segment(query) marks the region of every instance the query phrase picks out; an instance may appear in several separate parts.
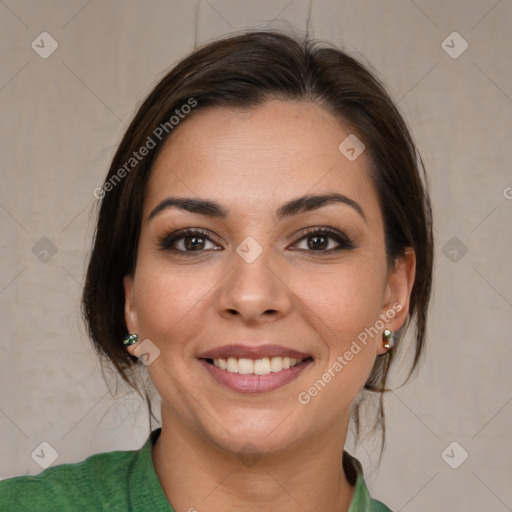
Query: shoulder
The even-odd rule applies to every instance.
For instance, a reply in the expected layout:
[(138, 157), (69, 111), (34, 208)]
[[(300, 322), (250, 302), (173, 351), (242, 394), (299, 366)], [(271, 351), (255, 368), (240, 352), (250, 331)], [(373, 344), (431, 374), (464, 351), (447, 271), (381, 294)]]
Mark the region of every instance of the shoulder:
[(393, 512), (386, 505), (379, 501), (371, 498), (369, 508), (369, 512)]
[[(104, 500), (112, 506), (121, 507), (128, 504), (126, 493), (120, 492), (128, 483), (126, 477), (127, 471), (137, 455), (138, 451), (115, 451), (95, 454), (80, 462), (60, 465), (48, 468), (37, 475), (31, 476), (19, 476), (0, 481), (0, 511), (18, 512), (30, 510), (35, 511), (65, 510), (70, 512), (88, 510), (103, 510)], [(108, 510), (117, 510), (112, 507)]]

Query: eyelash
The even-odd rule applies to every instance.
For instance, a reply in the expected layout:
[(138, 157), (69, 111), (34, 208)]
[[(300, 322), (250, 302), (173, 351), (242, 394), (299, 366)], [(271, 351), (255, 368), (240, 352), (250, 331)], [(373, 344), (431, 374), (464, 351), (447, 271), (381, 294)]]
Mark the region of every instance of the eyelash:
[[(325, 227), (318, 228), (309, 228), (301, 232), (298, 239), (295, 244), (305, 239), (316, 236), (330, 238), (340, 245), (333, 249), (324, 250), (294, 249), (307, 252), (317, 255), (330, 254), (338, 251), (355, 249), (356, 245), (343, 233)], [(161, 237), (158, 242), (158, 246), (163, 250), (192, 256), (196, 253), (205, 253), (207, 250), (190, 251), (173, 248), (172, 246), (175, 242), (183, 239), (196, 237), (207, 240), (218, 245), (211, 238), (208, 232), (199, 228), (192, 229), (188, 228), (184, 228)]]

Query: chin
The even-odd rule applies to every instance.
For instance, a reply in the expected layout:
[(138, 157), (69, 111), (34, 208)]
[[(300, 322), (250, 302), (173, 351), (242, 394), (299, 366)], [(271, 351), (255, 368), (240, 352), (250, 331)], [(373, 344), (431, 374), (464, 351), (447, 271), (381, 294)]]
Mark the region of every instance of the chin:
[(239, 456), (249, 454), (256, 455), (264, 453), (277, 452), (291, 447), (294, 443), (298, 442), (303, 435), (297, 428), (297, 422), (292, 419), (293, 415), (288, 411), (266, 411), (254, 410), (242, 412), (238, 411), (222, 415), (222, 423), (213, 422), (209, 421), (205, 433), (212, 443), (226, 451)]

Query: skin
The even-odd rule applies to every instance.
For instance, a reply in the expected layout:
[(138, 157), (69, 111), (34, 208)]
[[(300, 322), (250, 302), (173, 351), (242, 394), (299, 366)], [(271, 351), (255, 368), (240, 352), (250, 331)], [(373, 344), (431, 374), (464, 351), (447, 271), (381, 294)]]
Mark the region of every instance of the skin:
[[(125, 316), (128, 330), (155, 344), (161, 353), (146, 369), (162, 400), (162, 432), (151, 454), (165, 494), (177, 512), (192, 510), (289, 511), (348, 511), (353, 492), (340, 463), (345, 442), (351, 403), (365, 384), (377, 356), (386, 352), (381, 335), (369, 337), (367, 345), (305, 406), (297, 399), (350, 348), (352, 341), (397, 302), (404, 307), (384, 326), (394, 331), (404, 324), (415, 273), (415, 253), (408, 249), (392, 268), (387, 265), (382, 215), (374, 186), (369, 176), (367, 151), (351, 162), (337, 148), (350, 132), (335, 118), (316, 104), (275, 100), (250, 110), (211, 108), (192, 115), (175, 130), (154, 165), (146, 191), (135, 275), (125, 277)], [(312, 355), (313, 363), (295, 380), (272, 392), (245, 396), (216, 382), (197, 360), (198, 354), (217, 346), (238, 342), (257, 345), (273, 342)], [(341, 193), (360, 204), (365, 218), (347, 204), (337, 203), (277, 221), (273, 214), (285, 201), (307, 194), (331, 193)], [(201, 197), (217, 201), (230, 211), (225, 219), (216, 219), (170, 207), (148, 220), (150, 212), (167, 196)], [(208, 230), (212, 241), (204, 240), (199, 252), (184, 256), (186, 239), (175, 241), (176, 251), (162, 251), (157, 242), (171, 231), (187, 227)], [(307, 227), (329, 227), (344, 233), (356, 244), (352, 250), (329, 251), (340, 245), (332, 238), (321, 251), (308, 248), (308, 239), (297, 236)], [(247, 263), (235, 250), (246, 237), (253, 237), (264, 251), (253, 263)], [(241, 449), (260, 458), (252, 465), (236, 456)], [(136, 356), (138, 344), (126, 349)]]

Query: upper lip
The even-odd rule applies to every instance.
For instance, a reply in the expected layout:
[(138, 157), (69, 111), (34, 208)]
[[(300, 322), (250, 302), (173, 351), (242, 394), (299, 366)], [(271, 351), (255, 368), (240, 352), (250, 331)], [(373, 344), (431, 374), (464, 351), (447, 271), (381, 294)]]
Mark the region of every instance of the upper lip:
[(308, 359), (310, 355), (296, 350), (273, 344), (252, 345), (230, 344), (213, 348), (207, 351), (200, 353), (197, 357), (200, 359), (214, 359), (234, 357), (235, 358), (260, 359), (266, 357), (288, 357), (298, 359)]

